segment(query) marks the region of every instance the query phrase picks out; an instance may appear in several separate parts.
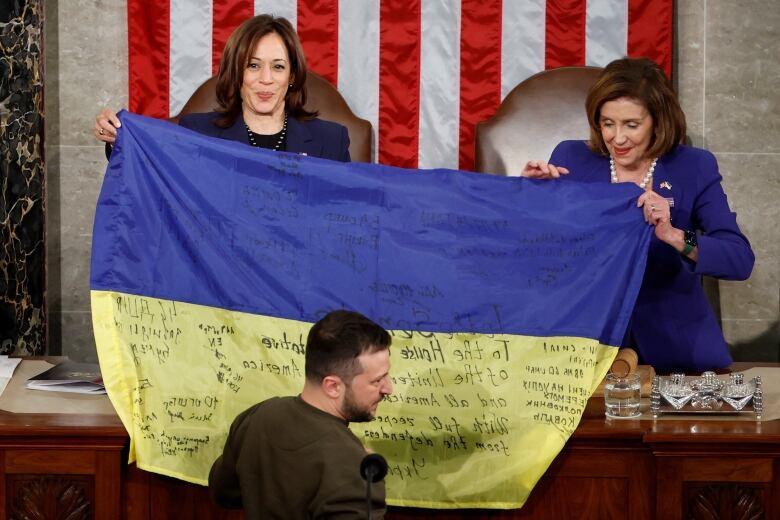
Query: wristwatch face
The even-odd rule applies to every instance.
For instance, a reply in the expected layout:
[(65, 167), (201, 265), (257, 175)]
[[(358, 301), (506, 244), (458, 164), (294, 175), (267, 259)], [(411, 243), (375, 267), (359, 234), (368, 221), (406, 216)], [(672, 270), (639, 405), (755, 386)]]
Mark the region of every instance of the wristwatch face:
[(695, 231), (688, 230), (684, 230), (684, 240), (685, 244), (695, 247), (697, 246), (697, 236)]

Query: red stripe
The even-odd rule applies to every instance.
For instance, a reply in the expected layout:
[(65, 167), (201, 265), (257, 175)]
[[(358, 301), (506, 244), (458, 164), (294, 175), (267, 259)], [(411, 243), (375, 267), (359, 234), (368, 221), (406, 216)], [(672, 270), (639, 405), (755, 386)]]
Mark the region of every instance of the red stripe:
[(303, 47), (308, 67), (315, 72), (329, 81), (334, 85), (337, 85), (338, 75), (338, 4), (338, 0), (298, 0), (297, 31)]
[(545, 69), (549, 69), (564, 66), (576, 66), (585, 65), (586, 17), (586, 0), (547, 0), (546, 7), (545, 52)]
[(628, 31), (627, 52), (630, 57), (647, 57), (659, 64), (670, 78), (672, 70), (673, 36), (673, 0), (629, 0), (628, 7)]
[(493, 115), (499, 106), (501, 99), (501, 50), (502, 4), (501, 0), (463, 0), (461, 4), (460, 93), (459, 169), (473, 171), (475, 150), (474, 144), (475, 124)]
[(127, 8), (128, 24), (129, 102), (129, 108), (131, 112), (153, 117), (163, 118), (169, 116), (169, 56), (168, 52), (170, 37), (169, 30), (170, 10), (168, 1), (152, 2), (145, 0), (128, 0)]
[(254, 15), (254, 2), (251, 0), (217, 0), (213, 2), (212, 37), (212, 71), (215, 75), (218, 71), (222, 53), (225, 45), (230, 35), (236, 27), (246, 20)]
[(421, 9), (420, 0), (410, 0), (406, 2), (380, 2), (379, 116), (378, 163), (416, 169), (418, 164), (419, 144), (418, 138), (420, 95), (419, 89), (420, 71)]

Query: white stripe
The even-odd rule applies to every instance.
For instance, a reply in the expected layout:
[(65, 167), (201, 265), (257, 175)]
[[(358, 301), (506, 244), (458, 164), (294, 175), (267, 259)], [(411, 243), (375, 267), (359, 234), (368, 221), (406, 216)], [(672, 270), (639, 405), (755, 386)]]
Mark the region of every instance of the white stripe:
[(504, 0), (502, 4), (502, 13), (501, 100), (519, 83), (532, 75), (544, 70), (545, 60), (545, 16), (546, 0), (536, 0), (510, 1)]
[(611, 61), (626, 56), (627, 50), (628, 0), (587, 0), (586, 17), (586, 65), (603, 67)]
[(297, 28), (297, 0), (254, 0), (254, 11), (255, 15), (266, 14), (272, 14), (272, 15), (286, 18), (291, 23), (294, 28)]
[(379, 28), (380, 8), (378, 0), (339, 0), (338, 55), (338, 89), (354, 113), (358, 116), (371, 122), (373, 128), (374, 148), (374, 160), (377, 156), (378, 144), (379, 97)]
[(422, 0), (421, 12), (420, 73), (419, 154), (418, 168), (458, 168), (460, 82), (460, 29), (461, 25), (460, 0)]
[(209, 78), (212, 74), (212, 0), (193, 2), (189, 0), (170, 0), (169, 99), (169, 109), (171, 116), (178, 113), (197, 87)]

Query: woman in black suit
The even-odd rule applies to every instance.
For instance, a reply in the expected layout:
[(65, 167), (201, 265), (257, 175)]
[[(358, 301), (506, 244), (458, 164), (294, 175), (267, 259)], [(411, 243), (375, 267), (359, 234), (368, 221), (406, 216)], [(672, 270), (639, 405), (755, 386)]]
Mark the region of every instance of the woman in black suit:
[[(184, 115), (179, 121), (180, 125), (206, 135), (237, 141), (261, 148), (298, 153), (345, 162), (350, 161), (348, 132), (342, 125), (317, 119), (316, 114), (305, 109), (306, 95), (305, 85), (307, 73), (305, 58), (297, 34), (288, 20), (270, 15), (258, 15), (242, 23), (230, 36), (223, 52), (216, 84), (216, 97), (220, 107), (214, 112)], [(121, 122), (113, 111), (105, 108), (96, 118), (94, 132), (97, 139), (110, 144), (115, 141), (117, 129), (121, 127)]]

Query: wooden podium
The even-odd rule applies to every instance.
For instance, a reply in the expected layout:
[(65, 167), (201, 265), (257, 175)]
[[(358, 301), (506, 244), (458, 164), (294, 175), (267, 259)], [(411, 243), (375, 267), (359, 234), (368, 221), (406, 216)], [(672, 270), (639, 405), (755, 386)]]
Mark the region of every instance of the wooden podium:
[(42, 414), (17, 414), (0, 411), (0, 488), (3, 498), (0, 502), (0, 518), (27, 518), (41, 520), (54, 518), (83, 519), (119, 519), (123, 515), (122, 488), (123, 462), (126, 458), (125, 449), (128, 444), (127, 434), (116, 416), (106, 415)]
[[(657, 420), (605, 420), (602, 399), (592, 398), (578, 428), (534, 490), (527, 504), (521, 510), (442, 510), (390, 508), (388, 519), (494, 519), (629, 519), (780, 518), (780, 420), (761, 422), (691, 417)], [(210, 503), (206, 488), (159, 475), (148, 473), (126, 464), (128, 438), (117, 416), (109, 414), (97, 415), (66, 413), (29, 414), (0, 411), (0, 487), (3, 491), (0, 518), (41, 518), (154, 520), (183, 519), (243, 519), (241, 512), (219, 509)]]

